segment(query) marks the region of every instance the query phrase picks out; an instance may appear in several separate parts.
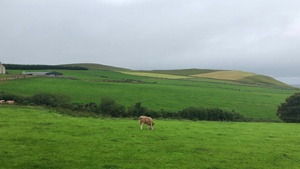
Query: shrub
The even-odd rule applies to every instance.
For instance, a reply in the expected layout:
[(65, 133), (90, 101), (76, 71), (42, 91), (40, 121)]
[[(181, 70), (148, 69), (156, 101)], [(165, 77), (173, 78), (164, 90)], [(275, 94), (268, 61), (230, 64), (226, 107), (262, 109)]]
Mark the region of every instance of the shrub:
[(10, 100), (16, 100), (17, 95), (11, 93), (3, 92), (4, 91), (0, 92), (0, 100), (7, 100), (5, 101)]
[(179, 113), (177, 112), (172, 112), (166, 111), (163, 109), (161, 109), (160, 112), (161, 115), (162, 113), (162, 117), (165, 118), (180, 119)]
[[(150, 110), (149, 111), (147, 107), (143, 106), (141, 102), (138, 102), (134, 105), (129, 106), (127, 112), (124, 105), (119, 104), (112, 98), (108, 97), (102, 98), (99, 106), (92, 102), (87, 104), (81, 103), (71, 103), (71, 97), (59, 94), (41, 93), (35, 95), (31, 97), (21, 96), (10, 93), (0, 92), (0, 99), (9, 100), (14, 100), (19, 103), (25, 105), (42, 105), (66, 109), (67, 114), (72, 114), (78, 116), (99, 116), (99, 114), (106, 115), (114, 117), (138, 117), (142, 115), (149, 116), (153, 118), (162, 118), (198, 120), (215, 121), (256, 121), (260, 119), (247, 118), (240, 114), (233, 111), (228, 111), (217, 108), (189, 107), (176, 112), (170, 112), (163, 109), (159, 111)], [(299, 98), (292, 101), (289, 101), (292, 99), (287, 99), (287, 103), (283, 103), (279, 109), (277, 114), (287, 122), (296, 122), (298, 116), (300, 118), (298, 107), (299, 108), (300, 93), (298, 93), (295, 98)], [(291, 116), (287, 116), (284, 111), (286, 107)], [(287, 108), (286, 105), (295, 105)], [(298, 110), (298, 113), (293, 111)]]
[(217, 108), (212, 108), (194, 107), (188, 107), (178, 112), (179, 117), (183, 119), (196, 120), (216, 121), (247, 121), (247, 118), (233, 111), (231, 112), (227, 111)]
[(125, 106), (122, 105), (117, 103), (116, 102), (113, 98), (105, 97), (107, 98), (102, 98), (101, 101), (99, 108), (100, 111), (97, 112), (105, 115), (109, 115), (113, 117), (122, 117), (126, 116), (126, 113)]
[(278, 108), (277, 113), (276, 115), (282, 120), (285, 122), (290, 123), (299, 123), (300, 121), (300, 93), (296, 93), (291, 96), (287, 98), (285, 103), (281, 103), (281, 104)]
[(207, 113), (206, 109), (201, 107), (195, 107), (191, 106), (191, 107), (186, 108), (180, 111), (179, 110), (179, 114), (180, 118), (184, 119), (197, 120), (208, 120)]
[(148, 112), (148, 108), (146, 107), (141, 106), (142, 103), (141, 102), (137, 102), (136, 104), (129, 107), (128, 108), (128, 112), (129, 116), (139, 117), (139, 116), (143, 115), (147, 115)]
[(26, 96), (16, 95), (11, 93), (5, 92), (1, 91), (3, 92), (0, 92), (0, 100), (5, 100), (5, 101), (9, 100), (13, 100), (17, 103), (18, 103), (22, 104), (27, 105), (30, 103), (31, 99), (31, 98)]
[(71, 102), (71, 98), (68, 96), (63, 95), (59, 94), (41, 93), (40, 93), (33, 96), (32, 97), (32, 102), (37, 105), (44, 105), (54, 107), (67, 107)]
[(84, 111), (85, 109), (85, 104), (81, 103), (74, 103), (70, 104), (68, 108), (75, 111)]

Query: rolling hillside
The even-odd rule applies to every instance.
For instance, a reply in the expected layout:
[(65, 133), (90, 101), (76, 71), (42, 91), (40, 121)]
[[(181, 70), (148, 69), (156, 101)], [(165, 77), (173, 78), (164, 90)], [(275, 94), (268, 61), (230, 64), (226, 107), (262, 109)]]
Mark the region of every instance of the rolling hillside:
[[(233, 122), (218, 122), (154, 119), (155, 125), (154, 130), (146, 130), (146, 125), (140, 130), (138, 120), (130, 118), (111, 118), (101, 115), (96, 116), (101, 118), (86, 118), (70, 117), (66, 109), (49, 109), (31, 104), (24, 106), (20, 104), (11, 105), (7, 104), (0, 104), (0, 151), (0, 168), (143, 168), (147, 166), (153, 168), (279, 168), (299, 168), (299, 125), (288, 123), (269, 123), (253, 122), (249, 123)], [(218, 108), (235, 112), (245, 116), (268, 121), (281, 121), (276, 115), (277, 108), (285, 99), (299, 90), (282, 83), (270, 77), (246, 72), (236, 71), (208, 70), (195, 69), (175, 70), (137, 71), (103, 65), (93, 64), (79, 64), (90, 70), (55, 70), (66, 76), (71, 76), (76, 78), (35, 77), (0, 81), (0, 94), (7, 93), (26, 97), (41, 93), (61, 94), (70, 97), (75, 105), (85, 105), (93, 102), (99, 106), (101, 98), (110, 97), (128, 109), (140, 102), (150, 110), (173, 113), (191, 107)], [(79, 111), (81, 117), (88, 117), (88, 112)], [(9, 70), (14, 74), (21, 74), (23, 70)], [(37, 71), (49, 71), (47, 70), (33, 70)]]
[[(0, 82), (0, 92), (8, 92), (19, 95), (28, 96), (32, 96), (38, 93), (48, 93), (69, 95), (72, 99), (72, 102), (86, 104), (92, 102), (99, 104), (102, 97), (111, 97), (127, 108), (139, 102), (151, 110), (159, 111), (164, 110), (173, 112), (178, 111), (191, 106), (210, 108), (219, 108), (231, 111), (232, 110), (248, 117), (260, 118), (264, 119), (279, 120), (276, 115), (277, 107), (289, 96), (300, 90), (284, 84), (270, 77), (245, 72), (235, 71), (207, 70), (194, 69), (178, 70), (169, 70), (165, 71), (161, 70), (153, 71), (136, 71), (103, 65), (93, 64), (79, 64), (90, 69), (88, 70), (56, 70), (66, 76), (76, 77), (73, 79), (49, 78), (41, 77), (4, 81)], [(12, 73), (22, 73), (23, 70), (11, 70)]]
[(187, 79), (204, 78), (209, 79), (224, 80), (219, 82), (221, 83), (236, 82), (235, 84), (262, 86), (268, 87), (287, 88), (295, 88), (268, 76), (260, 75), (248, 72), (241, 71), (227, 70), (200, 69), (188, 69), (166, 70), (153, 70), (149, 71), (137, 70), (133, 70), (104, 65), (98, 64), (70, 64), (66, 66), (78, 66), (87, 68), (90, 70), (105, 70), (121, 72), (125, 74), (157, 78), (174, 79)]

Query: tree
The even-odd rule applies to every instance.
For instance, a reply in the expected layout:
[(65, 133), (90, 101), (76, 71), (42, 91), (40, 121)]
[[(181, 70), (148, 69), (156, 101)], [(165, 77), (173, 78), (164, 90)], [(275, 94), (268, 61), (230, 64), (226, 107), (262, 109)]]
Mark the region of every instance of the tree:
[(278, 108), (277, 113), (276, 115), (282, 120), (285, 122), (290, 123), (299, 123), (300, 121), (300, 93), (296, 93), (291, 96), (287, 98), (285, 103), (281, 103), (281, 104)]
[(136, 117), (138, 117), (142, 115), (147, 115), (148, 109), (148, 108), (141, 105), (143, 103), (139, 102), (138, 102), (134, 105), (130, 105), (132, 106), (128, 107), (128, 111), (129, 115)]
[(125, 117), (126, 115), (126, 111), (125, 106), (117, 103), (116, 102), (113, 98), (106, 97), (101, 99), (100, 108), (100, 113), (104, 114), (105, 115), (109, 115), (113, 117)]

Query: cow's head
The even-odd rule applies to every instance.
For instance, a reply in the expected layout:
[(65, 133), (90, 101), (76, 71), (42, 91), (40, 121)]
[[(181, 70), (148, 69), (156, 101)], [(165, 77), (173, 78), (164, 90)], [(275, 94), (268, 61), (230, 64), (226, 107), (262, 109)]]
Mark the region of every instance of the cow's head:
[(154, 124), (156, 123), (153, 123), (151, 127), (150, 125), (150, 129), (153, 130), (154, 128)]

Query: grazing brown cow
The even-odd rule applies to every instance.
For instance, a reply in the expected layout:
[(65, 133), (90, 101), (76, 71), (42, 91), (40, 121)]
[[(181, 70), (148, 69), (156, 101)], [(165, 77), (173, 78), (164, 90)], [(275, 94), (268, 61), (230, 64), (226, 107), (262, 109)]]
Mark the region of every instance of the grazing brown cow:
[(9, 100), (5, 102), (8, 104), (13, 104), (15, 102), (11, 100)]
[(5, 103), (5, 100), (0, 100), (1, 105), (3, 103)]
[(144, 123), (147, 124), (147, 128), (148, 130), (148, 125), (150, 125), (150, 129), (154, 130), (153, 129), (153, 127), (155, 123), (153, 123), (153, 121), (151, 117), (144, 116), (140, 116), (139, 119), (140, 127), (142, 131), (142, 127)]

